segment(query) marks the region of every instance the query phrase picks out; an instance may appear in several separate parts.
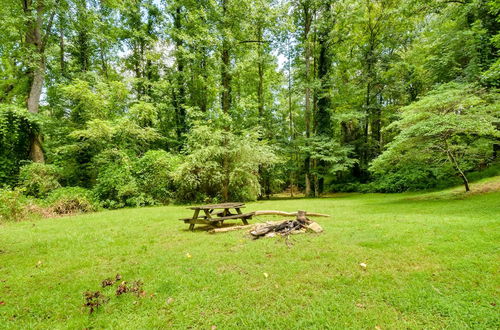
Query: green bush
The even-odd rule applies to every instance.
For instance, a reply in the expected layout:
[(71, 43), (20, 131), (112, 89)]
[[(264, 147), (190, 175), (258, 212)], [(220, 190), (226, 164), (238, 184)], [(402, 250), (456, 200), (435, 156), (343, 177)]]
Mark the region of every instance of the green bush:
[(140, 196), (140, 192), (135, 178), (133, 174), (133, 162), (125, 152), (114, 149), (105, 151), (96, 157), (95, 163), (95, 167), (97, 171), (97, 178), (93, 190), (98, 199), (102, 202), (104, 207), (113, 208), (118, 208), (126, 206), (139, 206), (149, 204), (149, 200), (143, 196)]
[(26, 206), (27, 204), (27, 200), (25, 196), (18, 190), (0, 189), (0, 222), (11, 221), (19, 221), (23, 219), (27, 214)]
[(134, 165), (134, 174), (139, 189), (143, 195), (156, 203), (162, 204), (166, 204), (172, 199), (174, 190), (175, 190), (172, 172), (178, 167), (181, 162), (181, 157), (167, 153), (166, 151), (160, 150), (152, 150), (145, 153), (144, 156), (137, 160)]
[(46, 202), (51, 212), (53, 213), (62, 215), (67, 214), (83, 213), (97, 211), (99, 207), (99, 203), (95, 199), (91, 191), (80, 187), (65, 187), (54, 190), (50, 193), (46, 199)]
[(51, 191), (61, 187), (59, 180), (61, 176), (60, 168), (54, 165), (39, 163), (31, 163), (21, 167), (19, 177), (19, 185), (24, 191), (28, 195), (40, 198), (46, 197)]

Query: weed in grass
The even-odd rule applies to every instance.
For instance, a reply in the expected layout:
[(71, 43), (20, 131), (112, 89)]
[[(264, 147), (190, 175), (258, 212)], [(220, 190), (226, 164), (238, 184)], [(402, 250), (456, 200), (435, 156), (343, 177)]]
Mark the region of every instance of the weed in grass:
[(119, 296), (125, 293), (129, 292), (130, 289), (129, 288), (126, 281), (122, 281), (117, 288), (115, 292), (116, 296)]
[(131, 288), (130, 286), (129, 291), (135, 294), (135, 295), (139, 297), (139, 296), (144, 297), (146, 294), (144, 290), (142, 289), (143, 285), (143, 282), (140, 280), (133, 282)]
[(91, 314), (95, 311), (101, 306), (109, 301), (109, 298), (104, 295), (99, 291), (86, 291), (84, 294), (85, 302), (84, 306), (88, 308), (89, 308), (89, 314)]
[(111, 286), (115, 284), (115, 280), (114, 280), (110, 278), (106, 278), (108, 279), (104, 279), (101, 283), (101, 286), (104, 288), (108, 286)]

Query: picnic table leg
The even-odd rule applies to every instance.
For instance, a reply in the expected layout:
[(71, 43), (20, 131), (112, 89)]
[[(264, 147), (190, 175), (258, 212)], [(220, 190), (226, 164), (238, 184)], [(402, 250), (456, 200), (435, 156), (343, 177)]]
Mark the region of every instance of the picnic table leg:
[[(242, 221), (244, 225), (248, 225), (248, 222), (246, 218), (242, 218)], [(239, 208), (235, 208), (237, 212), (237, 214), (242, 214), (241, 209)]]
[(198, 217), (200, 210), (198, 209), (196, 209), (193, 216), (192, 221), (190, 224), (189, 229), (190, 231), (194, 231), (195, 223)]

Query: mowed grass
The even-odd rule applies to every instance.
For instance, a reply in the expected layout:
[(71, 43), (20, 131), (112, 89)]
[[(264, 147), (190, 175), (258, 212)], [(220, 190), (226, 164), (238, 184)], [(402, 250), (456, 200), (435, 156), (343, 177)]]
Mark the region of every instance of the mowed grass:
[[(437, 199), (425, 194), (347, 194), (321, 199), (273, 200), (247, 204), (247, 210), (272, 209), (291, 211), (300, 209), (331, 214), (331, 218), (317, 218), (325, 233), (290, 236), (289, 245), (281, 238), (252, 240), (242, 231), (212, 235), (200, 230), (189, 232), (186, 225), (176, 219), (192, 215), (184, 206), (174, 206), (118, 210), (78, 216), (0, 225), (0, 328), (105, 328), (128, 329), (163, 328), (229, 329), (234, 328), (279, 328), (283, 329), (334, 328), (399, 329), (403, 328), (498, 329), (500, 324), (499, 295), (500, 192), (489, 191), (468, 196), (442, 193)], [(127, 281), (143, 280), (146, 297), (129, 294), (114, 296), (115, 287), (100, 288), (101, 281), (118, 273)], [(91, 315), (84, 306), (83, 291), (99, 290), (110, 298), (108, 302)], [(358, 265), (362, 262), (368, 264), (365, 271)], [(262, 217), (252, 221), (271, 219)]]

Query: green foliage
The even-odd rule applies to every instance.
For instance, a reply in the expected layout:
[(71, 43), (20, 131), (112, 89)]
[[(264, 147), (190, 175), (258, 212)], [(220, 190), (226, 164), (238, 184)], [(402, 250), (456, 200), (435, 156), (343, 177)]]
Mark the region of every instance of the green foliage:
[(61, 187), (59, 181), (61, 177), (61, 172), (60, 168), (54, 165), (38, 163), (31, 163), (21, 167), (19, 177), (19, 185), (27, 195), (42, 198), (46, 197), (51, 191)]
[(96, 211), (99, 209), (99, 204), (95, 199), (91, 191), (78, 187), (64, 187), (53, 190), (47, 197), (44, 204), (48, 205), (50, 212), (61, 215), (80, 213), (84, 213)]
[(7, 185), (15, 185), (19, 169), (22, 162), (28, 158), (30, 147), (30, 137), (38, 130), (39, 126), (32, 116), (23, 108), (12, 105), (8, 105), (0, 104), (0, 187)]
[(27, 213), (26, 207), (27, 203), (26, 197), (22, 194), (20, 190), (16, 189), (17, 190), (1, 189), (0, 187), (0, 223), (8, 221), (18, 221), (23, 220)]
[[(496, 1), (391, 0), (313, 1), (192, 1), (116, 0), (102, 1), (78, 0), (39, 0), (26, 2), (24, 7), (14, 0), (6, 0), (0, 11), (0, 187), (16, 185), (19, 169), (29, 157), (59, 166), (62, 186), (81, 186), (96, 191), (109, 207), (165, 203), (173, 199), (182, 201), (262, 198), (293, 186), (317, 196), (331, 188), (335, 190), (365, 189), (373, 178), (368, 170), (370, 162), (385, 152), (372, 166), (379, 191), (428, 188), (447, 180), (454, 166), (466, 172), (489, 166), (498, 153), (498, 146), (492, 147), (491, 134), (475, 140), (474, 119), (482, 120), (490, 130), (495, 116), (456, 116), (446, 113), (436, 116), (416, 107), (469, 107), (492, 114), (499, 85), (500, 8)], [(436, 131), (427, 130), (422, 139), (444, 134), (449, 127), (462, 127), (465, 131), (447, 140), (447, 158), (455, 159), (453, 167), (432, 160), (429, 156), (409, 155), (402, 147), (404, 124), (397, 110), (406, 106), (418, 112), (411, 121), (414, 135), (433, 125)], [(457, 100), (461, 87), (445, 92), (439, 86), (453, 82), (476, 83), (489, 90), (480, 91), (480, 87), (464, 87), (467, 100)], [(424, 94), (434, 91), (437, 96), (421, 99)], [(383, 160), (393, 159), (402, 152), (401, 162)], [(112, 163), (116, 156), (123, 169)], [(24, 108), (30, 98), (30, 112)], [(199, 122), (207, 125), (203, 134)]]
[(197, 126), (192, 129), (187, 141), (185, 161), (181, 164), (175, 174), (175, 181), (177, 188), (177, 197), (178, 201), (231, 200), (255, 200), (259, 194), (260, 188), (258, 177), (259, 166), (271, 166), (279, 161), (270, 147), (263, 141), (259, 141), (257, 133), (245, 131), (238, 135), (226, 130), (214, 128), (207, 126)]
[[(317, 136), (306, 141), (303, 141), (304, 145), (300, 146), (300, 150), (309, 156), (312, 160), (320, 162), (325, 167), (323, 170), (328, 173), (335, 174), (349, 169), (357, 163), (357, 160), (352, 158), (352, 148), (348, 146), (342, 146), (336, 141), (324, 136)], [(318, 169), (318, 175), (327, 174), (325, 173), (321, 173), (321, 169)]]
[(463, 176), (465, 172), (473, 170), (480, 166), (486, 166), (494, 160), (493, 153), (495, 143), (500, 135), (493, 123), (498, 122), (500, 113), (498, 95), (494, 94), (488, 94), (472, 85), (464, 85), (452, 83), (442, 86), (419, 101), (403, 108), (401, 112), (401, 119), (390, 125), (387, 129), (396, 129), (400, 132), (388, 146), (385, 152), (371, 163), (371, 171), (380, 178), (383, 191), (399, 191), (411, 188), (427, 188), (438, 182), (440, 178), (453, 173)]
[(166, 204), (174, 198), (174, 192), (176, 189), (174, 182), (173, 174), (181, 163), (182, 159), (180, 156), (170, 154), (162, 150), (151, 150), (147, 152), (140, 158), (135, 161), (134, 168), (134, 173), (139, 191), (156, 203), (161, 204)]
[(95, 168), (98, 174), (96, 180), (93, 190), (96, 195), (105, 207), (116, 208), (127, 206), (137, 206), (146, 204), (150, 201), (145, 201), (140, 195), (136, 180), (133, 175), (133, 160), (124, 152), (116, 149), (112, 149), (103, 152), (96, 157), (95, 164)]
[(82, 124), (90, 120), (99, 119), (103, 120), (115, 118), (123, 113), (128, 95), (128, 91), (124, 83), (116, 81), (103, 81), (100, 79), (90, 79), (91, 81), (76, 79), (69, 84), (60, 87), (66, 107), (71, 108), (71, 120), (77, 123)]

